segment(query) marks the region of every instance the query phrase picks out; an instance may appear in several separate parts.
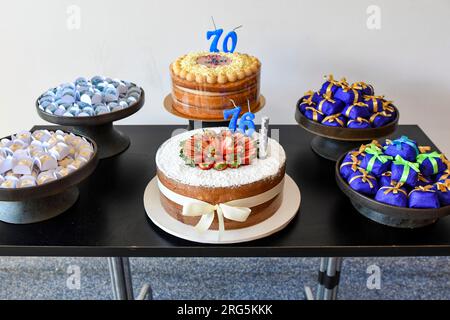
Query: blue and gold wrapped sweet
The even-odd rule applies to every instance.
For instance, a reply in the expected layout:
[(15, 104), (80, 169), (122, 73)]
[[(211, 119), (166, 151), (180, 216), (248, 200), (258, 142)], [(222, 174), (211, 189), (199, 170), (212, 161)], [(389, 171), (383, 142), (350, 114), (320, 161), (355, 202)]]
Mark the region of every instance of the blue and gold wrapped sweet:
[(370, 112), (368, 108), (367, 104), (366, 104), (362, 102), (357, 102), (357, 103), (350, 105), (346, 106), (344, 109), (343, 114), (347, 117), (351, 119), (364, 118), (369, 118), (370, 116)]
[(387, 171), (381, 174), (383, 175), (380, 176), (379, 183), (380, 187), (391, 186), (396, 184), (396, 182), (391, 180), (392, 175), (391, 171)]
[(366, 129), (371, 128), (371, 124), (370, 121), (364, 118), (360, 117), (356, 118), (358, 119), (352, 119), (347, 122), (347, 126), (348, 128), (359, 129)]
[(408, 195), (406, 191), (399, 182), (396, 186), (385, 186), (380, 188), (377, 192), (375, 198), (379, 202), (394, 206), (401, 207), (408, 207)]
[(340, 86), (339, 81), (336, 81), (331, 73), (330, 75), (326, 76), (325, 77), (326, 81), (322, 86), (319, 92), (321, 96), (322, 95), (334, 95), (334, 94)]
[(336, 99), (343, 101), (346, 105), (353, 105), (359, 102), (361, 102), (362, 98), (362, 94), (358, 87), (354, 85), (348, 85), (344, 82), (336, 91), (333, 97)]
[(418, 174), (418, 179), (417, 186), (425, 186), (432, 185), (434, 182), (432, 178), (431, 177), (427, 177), (425, 176), (421, 173)]
[(322, 122), (325, 116), (322, 112), (318, 110), (313, 107), (307, 107), (306, 106), (304, 115), (309, 119), (318, 122)]
[(313, 94), (311, 95), (305, 95), (302, 99), (302, 100), (299, 105), (299, 107), (300, 111), (304, 114), (306, 110), (307, 107), (311, 107), (315, 108), (317, 103), (313, 102)]
[(382, 112), (375, 113), (371, 115), (369, 120), (374, 128), (376, 128), (384, 126), (392, 121), (394, 118), (393, 114), (387, 113), (386, 111), (382, 111)]
[(420, 172), (418, 163), (408, 161), (404, 159), (399, 155), (397, 155), (394, 160), (391, 167), (392, 176), (392, 180), (397, 181), (413, 188), (417, 186), (418, 182), (418, 175)]
[(363, 98), (363, 102), (367, 104), (369, 109), (371, 113), (376, 113), (384, 111), (383, 107), (384, 97), (385, 96), (374, 96), (364, 95)]
[(339, 114), (330, 115), (324, 118), (322, 122), (322, 124), (329, 126), (336, 127), (345, 127), (345, 123), (346, 119), (342, 114), (338, 113)]
[[(325, 94), (324, 96), (323, 94), (323, 98), (319, 103), (318, 102), (317, 109), (323, 113), (328, 116), (341, 113), (345, 106), (345, 104), (341, 101), (336, 99), (332, 100), (331, 95)], [(344, 123), (346, 122), (344, 118)]]
[(412, 140), (405, 136), (403, 136), (400, 138), (392, 141), (390, 140), (386, 140), (386, 144), (384, 147), (384, 153), (391, 156), (395, 157), (398, 155), (404, 159), (412, 162), (416, 162), (416, 157), (420, 154), (419, 149), (416, 142)]
[(346, 180), (348, 180), (350, 176), (358, 171), (358, 168), (361, 162), (356, 156), (349, 153), (350, 154), (347, 154), (342, 163), (340, 167), (340, 173), (342, 177)]
[(365, 169), (360, 168), (358, 171), (350, 175), (348, 182), (351, 188), (360, 193), (367, 195), (373, 195), (377, 193), (378, 187), (378, 182), (376, 178), (368, 173)]
[(382, 149), (381, 149), (374, 144), (370, 144), (365, 150), (366, 155), (361, 162), (361, 168), (365, 169), (368, 172), (378, 177), (380, 176), (390, 168), (393, 158), (390, 156), (383, 155)]
[(426, 176), (436, 175), (441, 173), (445, 171), (447, 167), (445, 163), (445, 158), (444, 160), (443, 155), (438, 153), (436, 151), (429, 153), (422, 153), (417, 156), (417, 161), (420, 166), (420, 171)]
[(439, 199), (441, 207), (442, 206), (446, 206), (450, 205), (450, 181), (447, 181), (444, 183), (439, 182), (434, 185), (434, 189), (435, 189)]
[(428, 209), (426, 208), (435, 209), (440, 207), (439, 198), (437, 192), (434, 190), (432, 185), (428, 185), (426, 186), (419, 186), (412, 190), (409, 194), (409, 207), (413, 208)]
[(353, 87), (358, 88), (361, 92), (363, 96), (372, 96), (375, 94), (373, 86), (364, 82), (360, 81), (361, 82), (355, 82), (353, 85)]

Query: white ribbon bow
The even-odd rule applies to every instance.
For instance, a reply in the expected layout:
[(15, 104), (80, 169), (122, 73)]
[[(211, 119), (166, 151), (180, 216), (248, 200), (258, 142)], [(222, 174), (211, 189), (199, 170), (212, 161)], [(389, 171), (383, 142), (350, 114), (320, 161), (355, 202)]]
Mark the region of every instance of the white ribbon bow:
[(224, 224), (224, 218), (235, 221), (240, 222), (245, 222), (250, 214), (252, 209), (244, 207), (235, 207), (230, 205), (224, 204), (212, 205), (208, 203), (198, 200), (194, 200), (196, 201), (191, 201), (184, 204), (182, 212), (183, 216), (190, 216), (195, 217), (202, 216), (195, 228), (199, 232), (204, 232), (209, 229), (212, 224), (214, 220), (215, 212), (217, 212), (218, 221), (219, 225), (219, 235), (223, 233), (225, 229)]

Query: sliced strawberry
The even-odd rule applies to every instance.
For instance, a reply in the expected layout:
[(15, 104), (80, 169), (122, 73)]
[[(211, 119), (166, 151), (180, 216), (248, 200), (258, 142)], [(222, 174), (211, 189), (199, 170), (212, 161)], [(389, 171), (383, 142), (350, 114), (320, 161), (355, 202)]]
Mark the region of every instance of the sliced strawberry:
[(214, 165), (214, 169), (218, 171), (222, 171), (226, 169), (228, 166), (226, 162), (216, 162)]
[(214, 162), (209, 162), (211, 163), (199, 163), (198, 166), (201, 170), (209, 170), (213, 168), (214, 166)]

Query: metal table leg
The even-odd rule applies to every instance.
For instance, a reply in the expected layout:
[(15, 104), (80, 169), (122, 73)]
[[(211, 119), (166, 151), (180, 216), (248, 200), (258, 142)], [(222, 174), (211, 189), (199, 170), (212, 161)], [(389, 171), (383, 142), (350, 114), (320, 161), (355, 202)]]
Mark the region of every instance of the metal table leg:
[[(316, 296), (316, 300), (336, 300), (337, 298), (342, 262), (343, 259), (339, 257), (333, 257), (329, 258), (321, 258), (319, 270), (318, 280), (318, 284)], [(305, 287), (305, 292), (307, 300), (312, 300), (314, 299), (312, 291), (309, 287)]]
[(337, 290), (339, 285), (341, 265), (342, 265), (342, 258), (333, 257), (328, 259), (327, 270), (324, 279), (324, 289), (323, 300), (337, 300)]
[[(108, 260), (112, 286), (113, 296), (115, 300), (134, 300), (133, 288), (132, 281), (131, 269), (128, 257), (109, 257)], [(145, 284), (141, 290), (136, 300), (151, 300), (153, 297), (151, 288), (149, 284)]]

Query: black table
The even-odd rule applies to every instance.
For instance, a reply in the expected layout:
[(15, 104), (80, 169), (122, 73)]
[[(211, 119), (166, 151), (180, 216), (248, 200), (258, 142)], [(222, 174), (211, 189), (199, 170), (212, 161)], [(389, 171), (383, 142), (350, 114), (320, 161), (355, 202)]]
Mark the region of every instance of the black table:
[[(121, 130), (131, 138), (132, 142), (129, 150), (117, 157), (101, 161), (95, 173), (80, 186), (80, 198), (76, 205), (65, 213), (51, 220), (33, 225), (11, 225), (0, 222), (0, 256), (80, 256), (113, 257), (110, 261), (116, 297), (132, 297), (128, 257), (334, 257), (322, 260), (321, 279), (329, 289), (336, 287), (339, 276), (323, 280), (327, 267), (331, 272), (330, 276), (339, 275), (341, 259), (336, 257), (365, 256), (450, 256), (450, 218), (441, 219), (434, 225), (416, 230), (402, 230), (379, 225), (361, 216), (337, 187), (334, 177), (334, 163), (317, 156), (310, 148), (311, 135), (295, 125), (271, 126), (279, 130), (280, 142), (287, 152), (287, 172), (296, 182), (301, 189), (302, 199), (299, 215), (282, 231), (267, 238), (239, 245), (203, 245), (182, 240), (167, 234), (151, 223), (146, 215), (143, 204), (144, 189), (155, 174), (155, 155), (159, 146), (170, 137), (173, 131), (182, 126), (122, 126)], [(400, 126), (395, 136), (406, 135), (424, 145), (435, 146), (417, 125)], [(336, 291), (329, 293), (335, 296)]]

